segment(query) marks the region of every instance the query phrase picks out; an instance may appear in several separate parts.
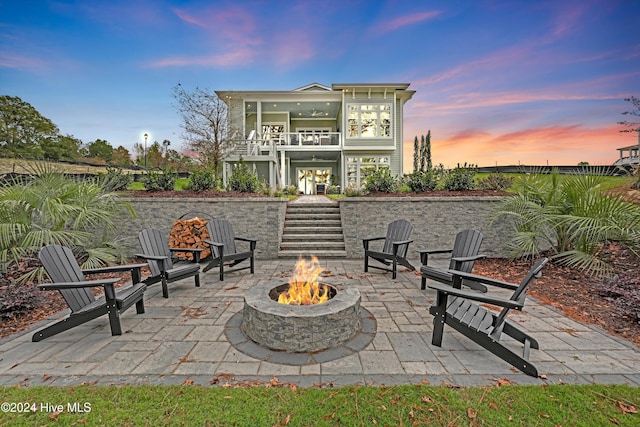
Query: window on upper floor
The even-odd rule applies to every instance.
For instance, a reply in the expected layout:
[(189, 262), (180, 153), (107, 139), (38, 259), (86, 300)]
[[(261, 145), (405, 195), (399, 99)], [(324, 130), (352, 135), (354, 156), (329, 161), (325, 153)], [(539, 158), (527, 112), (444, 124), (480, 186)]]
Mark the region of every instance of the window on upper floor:
[(355, 138), (387, 138), (391, 137), (391, 104), (348, 104), (347, 111), (348, 137)]

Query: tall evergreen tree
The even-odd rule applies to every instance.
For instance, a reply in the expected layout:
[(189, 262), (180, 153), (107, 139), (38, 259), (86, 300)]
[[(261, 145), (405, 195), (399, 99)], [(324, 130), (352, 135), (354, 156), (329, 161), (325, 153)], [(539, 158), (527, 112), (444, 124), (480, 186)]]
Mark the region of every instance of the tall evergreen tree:
[(426, 154), (427, 170), (429, 170), (432, 168), (431, 147), (431, 133), (429, 129), (426, 138)]
[(425, 143), (425, 139), (424, 135), (421, 135), (420, 148), (420, 171), (424, 172), (425, 170)]
[(413, 165), (413, 171), (414, 173), (418, 171), (418, 166), (419, 152), (418, 154), (419, 147), (419, 143), (417, 135), (414, 138), (414, 144)]

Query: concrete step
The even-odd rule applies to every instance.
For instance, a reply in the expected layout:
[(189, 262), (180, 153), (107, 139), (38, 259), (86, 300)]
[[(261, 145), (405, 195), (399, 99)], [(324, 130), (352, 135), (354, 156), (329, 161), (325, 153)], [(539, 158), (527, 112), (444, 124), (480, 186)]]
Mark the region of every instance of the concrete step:
[(285, 219), (284, 227), (299, 227), (297, 226), (311, 227), (315, 226), (316, 227), (320, 226), (337, 227), (341, 227), (342, 223), (341, 220), (337, 219), (324, 220), (320, 219), (313, 219), (309, 220), (305, 219), (295, 219), (293, 220)]
[(313, 220), (341, 220), (340, 213), (331, 213), (333, 214), (325, 213), (321, 213), (310, 212), (306, 213), (286, 213), (286, 221), (299, 219), (304, 220), (304, 219)]
[(283, 234), (317, 234), (320, 230), (323, 235), (330, 235), (337, 234), (341, 236), (343, 235), (343, 230), (341, 226), (290, 226), (285, 223)]
[(337, 213), (341, 212), (339, 207), (315, 207), (311, 208), (307, 207), (288, 207), (286, 211), (287, 214), (294, 213)]
[(312, 233), (304, 234), (298, 234), (284, 233), (282, 237), (282, 241), (337, 241), (344, 242), (344, 237), (342, 233), (320, 234), (310, 234)]
[(346, 251), (334, 250), (324, 250), (306, 251), (284, 250), (280, 250), (278, 253), (278, 258), (291, 258), (296, 259), (300, 257), (300, 256), (308, 258), (313, 255), (319, 258), (346, 258)]
[(344, 242), (309, 241), (305, 242), (295, 241), (297, 242), (280, 242), (280, 250), (313, 250), (314, 248), (326, 250), (345, 250), (345, 246)]

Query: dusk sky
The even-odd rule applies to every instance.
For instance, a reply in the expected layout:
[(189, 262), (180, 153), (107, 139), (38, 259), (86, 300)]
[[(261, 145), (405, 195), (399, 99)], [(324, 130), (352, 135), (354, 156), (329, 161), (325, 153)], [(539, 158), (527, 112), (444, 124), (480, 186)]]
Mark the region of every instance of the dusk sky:
[(594, 165), (611, 164), (618, 156), (617, 148), (637, 143), (637, 135), (619, 133), (622, 113), (633, 108), (624, 98), (640, 95), (640, 0), (509, 0), (427, 1), (377, 0), (187, 1), (154, 0), (0, 1), (0, 95), (19, 96), (58, 126), (62, 134), (70, 134), (86, 143), (100, 139), (132, 149), (134, 142), (142, 143), (145, 131), (150, 135), (149, 142), (171, 140), (171, 149), (183, 149), (179, 117), (171, 93), (178, 82), (189, 91), (197, 86), (214, 90), (290, 90), (312, 83), (410, 83), (416, 94), (405, 106), (405, 172), (410, 172), (414, 136), (432, 132), (432, 161), (449, 167), (466, 162), (485, 166), (519, 164), (577, 165), (582, 160)]

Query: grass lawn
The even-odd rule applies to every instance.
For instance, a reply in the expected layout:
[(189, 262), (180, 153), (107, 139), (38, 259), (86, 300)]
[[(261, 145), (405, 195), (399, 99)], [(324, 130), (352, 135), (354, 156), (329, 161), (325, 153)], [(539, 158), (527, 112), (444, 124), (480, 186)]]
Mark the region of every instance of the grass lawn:
[[(601, 185), (602, 190), (607, 190), (619, 187), (630, 187), (634, 180), (634, 178), (630, 176), (605, 176)], [(490, 173), (478, 173), (475, 177), (476, 184), (482, 179), (488, 177)], [(568, 179), (572, 179), (576, 176), (563, 174), (559, 176), (560, 183), (561, 182)], [(505, 173), (501, 175), (517, 178), (523, 175), (516, 173)], [(540, 174), (541, 179), (551, 181), (551, 174)]]
[[(413, 386), (318, 388), (300, 389), (280, 383), (274, 378), (271, 383), (252, 387), (144, 386), (8, 387), (1, 388), (3, 407), (0, 425), (13, 426), (51, 425), (61, 426), (82, 425), (131, 425), (284, 426), (344, 426), (377, 425), (385, 426), (438, 425), (478, 425), (497, 426), (530, 425), (553, 426), (602, 426), (607, 425), (640, 426), (640, 415), (636, 412), (640, 402), (640, 389), (628, 386), (574, 385), (525, 386), (500, 385), (498, 378), (495, 386), (457, 388), (441, 386)], [(8, 407), (24, 412), (7, 411), (4, 402), (16, 404)], [(85, 412), (70, 411), (68, 405), (75, 405)], [(55, 407), (42, 407), (47, 403)]]

